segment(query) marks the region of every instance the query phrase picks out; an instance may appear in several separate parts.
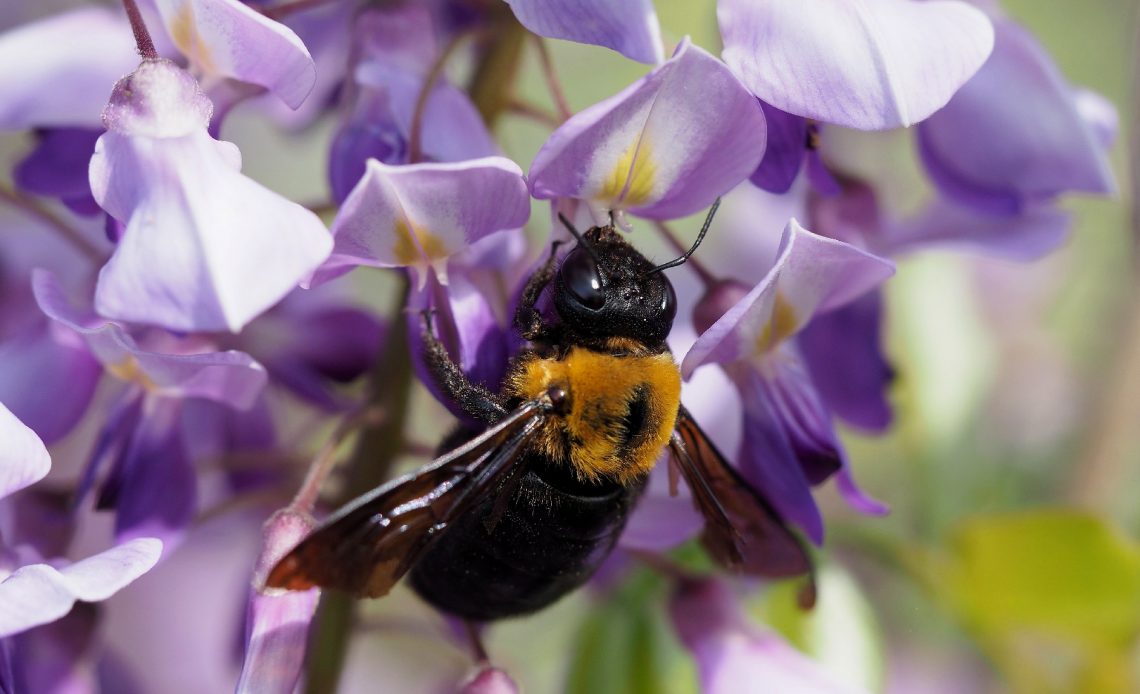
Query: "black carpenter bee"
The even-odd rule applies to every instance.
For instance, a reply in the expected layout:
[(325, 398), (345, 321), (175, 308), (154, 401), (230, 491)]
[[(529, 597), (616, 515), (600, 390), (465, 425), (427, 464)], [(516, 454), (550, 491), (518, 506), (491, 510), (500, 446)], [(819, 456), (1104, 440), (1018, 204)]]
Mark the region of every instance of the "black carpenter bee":
[[(514, 319), (516, 329), (532, 345), (513, 359), (500, 394), (470, 382), (434, 335), (428, 318), (424, 333), (429, 369), (442, 389), (470, 415), (488, 426), (483, 432), (459, 431), (443, 443), (450, 450), (423, 468), (366, 493), (334, 513), (272, 569), (265, 585), (284, 589), (334, 588), (369, 597), (384, 596), (406, 572), (419, 595), (440, 610), (469, 620), (484, 621), (525, 614), (543, 608), (584, 583), (613, 549), (654, 465), (667, 446), (706, 523), (701, 541), (716, 560), (737, 571), (767, 577), (788, 577), (811, 573), (810, 556), (765, 498), (737, 475), (680, 403), (680, 372), (666, 344), (676, 311), (675, 291), (661, 270), (683, 263), (700, 243), (711, 221), (714, 205), (693, 248), (673, 262), (656, 267), (609, 226), (593, 227), (581, 236), (562, 218), (578, 241), (559, 264), (556, 253), (527, 281)], [(535, 306), (548, 286), (557, 319), (548, 322)]]

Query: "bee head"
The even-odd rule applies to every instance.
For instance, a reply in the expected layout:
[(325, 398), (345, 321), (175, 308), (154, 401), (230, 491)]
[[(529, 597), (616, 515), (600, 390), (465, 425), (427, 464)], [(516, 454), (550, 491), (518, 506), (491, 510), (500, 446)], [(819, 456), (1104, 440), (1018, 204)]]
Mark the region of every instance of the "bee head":
[(676, 295), (667, 277), (614, 231), (612, 227), (593, 227), (564, 258), (556, 274), (553, 295), (555, 306), (562, 321), (578, 333), (590, 337), (625, 337), (649, 345), (662, 345), (670, 332), (676, 311)]

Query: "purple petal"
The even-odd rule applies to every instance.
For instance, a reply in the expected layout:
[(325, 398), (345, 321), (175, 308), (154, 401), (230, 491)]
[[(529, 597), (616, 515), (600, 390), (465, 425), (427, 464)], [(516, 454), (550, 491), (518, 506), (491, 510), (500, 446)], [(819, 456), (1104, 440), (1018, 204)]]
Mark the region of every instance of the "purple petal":
[(851, 301), (894, 274), (894, 264), (841, 242), (822, 237), (805, 230), (793, 218), (785, 229), (781, 251), (775, 266), (761, 282), (699, 337), (682, 362), (682, 371), (687, 378), (699, 365), (711, 362), (726, 363), (769, 352), (806, 325), (816, 313), (832, 309)]
[(674, 626), (683, 644), (695, 657), (702, 692), (706, 694), (733, 694), (751, 686), (757, 691), (833, 694), (857, 694), (864, 690), (840, 680), (824, 670), (820, 665), (785, 643), (775, 634), (757, 629), (745, 619), (746, 610), (722, 582), (701, 581), (684, 584), (670, 601), (670, 612)]
[[(14, 647), (18, 685), (5, 687), (4, 677), (0, 675), (0, 690), (7, 692), (37, 692), (80, 693), (92, 691), (95, 664), (91, 656), (99, 650), (95, 640), (99, 624), (99, 613), (95, 607), (81, 604), (75, 607), (63, 618), (17, 635), (9, 641)], [(3, 646), (0, 646), (0, 658), (4, 657)]]
[(470, 243), (498, 230), (521, 227), (529, 216), (529, 199), (521, 170), (510, 160), (500, 157), (490, 157), (458, 163), (389, 166), (373, 160), (369, 161), (367, 172), (342, 206), (332, 227), (335, 243), (332, 255), (313, 280), (316, 284), (359, 264), (380, 267), (413, 267), (419, 276), (418, 287), (423, 288), (430, 268), (445, 282), (447, 259)]
[(37, 435), (12, 414), (4, 405), (0, 402), (0, 439), (3, 443), (0, 455), (0, 498), (5, 497), (37, 481), (46, 475), (50, 467), (50, 458), (44, 445)]
[(1047, 53), (1025, 29), (1005, 19), (996, 20), (996, 41), (994, 52), (983, 68), (956, 94), (949, 104), (918, 128), (920, 150), (925, 166), (941, 192), (957, 201), (987, 211), (1011, 214), (1032, 202), (1050, 198), (1066, 191), (1112, 193), (1116, 187), (1098, 134), (1083, 120), (1074, 94)]
[(894, 378), (894, 370), (883, 354), (882, 335), (882, 295), (880, 291), (873, 291), (845, 306), (816, 316), (798, 336), (798, 344), (813, 381), (831, 412), (852, 425), (873, 432), (883, 432), (891, 424), (892, 412), (887, 396), (887, 390)]
[[(265, 594), (253, 591), (248, 606), (247, 648), (236, 692), (292, 693), (297, 684), (305, 658), (309, 624), (313, 617), (320, 594), (318, 588), (306, 591)], [(262, 584), (271, 567), (311, 531), (314, 525), (312, 518), (289, 510), (283, 510), (274, 514), (265, 526), (262, 552), (255, 570), (254, 584)]]
[(521, 24), (538, 35), (607, 47), (640, 62), (658, 64), (664, 61), (664, 50), (657, 16), (650, 0), (579, 0), (575, 2), (550, 2), (543, 0), (506, 0)]
[(752, 173), (759, 164), (764, 151), (767, 130), (759, 104), (721, 62), (685, 39), (668, 61), (620, 93), (575, 115), (551, 135), (536, 157), (529, 173), (532, 194), (539, 199), (566, 197), (582, 199), (608, 210), (622, 209), (651, 218), (683, 217), (706, 207)]
[(932, 202), (915, 217), (890, 225), (884, 245), (884, 250), (894, 254), (936, 247), (957, 249), (1017, 261), (1027, 261), (1039, 258), (1059, 247), (1067, 239), (1072, 222), (1072, 214), (1049, 204), (1032, 204), (1013, 216), (981, 213), (972, 208), (958, 205), (940, 199)]
[(69, 208), (79, 214), (92, 215), (100, 211), (91, 193), (88, 177), (88, 164), (94, 151), (95, 143), (103, 131), (95, 128), (51, 128), (37, 132), (37, 143), (35, 149), (17, 165), (13, 172), (13, 181), (24, 191), (37, 195), (60, 198)]
[(0, 342), (0, 399), (50, 446), (70, 432), (87, 410), (103, 372), (102, 366), (91, 354), (83, 341), (67, 330), (54, 327), (46, 320), (42, 323)]
[(67, 614), (76, 600), (95, 602), (107, 599), (153, 567), (162, 553), (162, 543), (156, 539), (138, 538), (58, 570), (46, 564), (27, 565), (17, 570), (0, 583), (0, 638), (58, 619)]
[(764, 190), (778, 194), (786, 193), (791, 187), (801, 168), (807, 152), (808, 124), (803, 117), (789, 114), (762, 101), (760, 103), (767, 125), (767, 146), (759, 166), (750, 177), (751, 183)]
[(171, 550), (180, 542), (197, 509), (197, 481), (193, 464), (186, 453), (180, 428), (180, 409), (177, 401), (164, 401), (144, 414), (132, 437), (105, 483), (98, 502), (98, 509), (115, 508), (115, 537), (120, 542), (140, 537), (157, 537)]
[(898, 0), (866, 0), (856, 3), (845, 0), (722, 0), (718, 4), (718, 18), (724, 42), (723, 58), (759, 99), (789, 113), (862, 130), (881, 130), (918, 123), (946, 104), (953, 94), (980, 68), (993, 48), (993, 28), (984, 13), (962, 2), (902, 2)]
[(132, 34), (122, 12), (100, 7), (85, 7), (22, 26), (0, 35), (0, 64), (8, 66), (0, 75), (0, 129), (69, 126), (97, 127), (110, 86), (139, 63)]
[(210, 76), (230, 77), (264, 87), (279, 96), (286, 104), (295, 109), (301, 104), (312, 90), (316, 80), (316, 69), (312, 58), (298, 36), (289, 28), (266, 17), (236, 0), (154, 0), (166, 29), (173, 42), (195, 67)]
[(197, 354), (166, 354), (142, 350), (121, 326), (82, 313), (71, 305), (53, 276), (43, 271), (35, 271), (33, 278), (33, 286), (37, 302), (46, 315), (81, 336), (94, 356), (116, 377), (142, 386), (146, 391), (160, 396), (206, 398), (242, 409), (250, 407), (267, 382), (267, 376), (263, 367), (246, 354), (234, 351)]
[(1119, 131), (1119, 114), (1113, 102), (1102, 95), (1092, 90), (1080, 87), (1075, 87), (1073, 93), (1076, 107), (1082, 119), (1094, 134), (1100, 147), (1106, 151), (1110, 149), (1116, 141)]
[(744, 426), (739, 458), (740, 471), (746, 480), (769, 499), (781, 517), (799, 526), (814, 543), (822, 545), (824, 534), (823, 519), (811, 493), (808, 467), (796, 448), (792, 436), (793, 419), (781, 410), (778, 403), (779, 396), (760, 374), (754, 371), (735, 375), (744, 403)]
[(213, 140), (204, 130), (205, 113), (200, 96), (187, 82), (188, 76), (168, 62), (144, 62), (136, 73), (118, 85), (106, 112), (109, 132), (100, 138), (91, 162), (90, 179), (95, 198), (108, 212), (128, 225), (112, 259), (101, 270), (96, 291), (96, 307), (102, 315), (184, 331), (237, 330), (281, 299), (328, 256), (333, 242), (318, 216), (239, 174), (240, 154), (232, 144)]

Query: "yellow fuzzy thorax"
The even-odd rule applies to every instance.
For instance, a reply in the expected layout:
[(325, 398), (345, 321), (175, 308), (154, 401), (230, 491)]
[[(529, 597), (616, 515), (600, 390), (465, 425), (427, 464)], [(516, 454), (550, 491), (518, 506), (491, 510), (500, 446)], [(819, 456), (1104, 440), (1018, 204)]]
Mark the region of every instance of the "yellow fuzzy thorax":
[(536, 449), (557, 462), (569, 461), (583, 479), (609, 478), (628, 486), (651, 470), (665, 445), (670, 441), (680, 403), (681, 382), (678, 368), (670, 353), (616, 356), (575, 346), (562, 360), (535, 357), (521, 359), (508, 378), (506, 390), (509, 395), (528, 400), (540, 397), (552, 386), (561, 387), (568, 395), (569, 411), (564, 415), (554, 415), (538, 436)]

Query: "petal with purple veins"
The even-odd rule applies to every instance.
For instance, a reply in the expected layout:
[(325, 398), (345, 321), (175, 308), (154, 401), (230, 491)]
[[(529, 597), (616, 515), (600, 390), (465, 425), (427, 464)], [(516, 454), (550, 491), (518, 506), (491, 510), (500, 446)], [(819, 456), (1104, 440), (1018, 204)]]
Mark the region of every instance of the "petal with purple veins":
[(622, 92), (573, 116), (551, 135), (537, 155), (530, 169), (531, 192), (539, 199), (567, 197), (582, 199), (607, 210), (623, 209), (650, 218), (682, 217), (704, 208), (756, 170), (764, 151), (767, 130), (759, 104), (721, 62), (686, 39), (679, 45), (671, 59)]
[(9, 66), (0, 73), (0, 130), (66, 126), (94, 127), (99, 125), (101, 112), (111, 85), (138, 65), (138, 58), (129, 26), (122, 13), (103, 7), (84, 7), (16, 28), (0, 35), (0, 65)]
[(37, 435), (12, 414), (4, 405), (0, 402), (0, 440), (4, 443), (0, 455), (0, 498), (7, 496), (37, 481), (46, 475), (50, 467), (50, 458), (44, 445)]
[(298, 108), (312, 90), (316, 80), (316, 69), (312, 58), (300, 39), (292, 30), (235, 0), (153, 0), (172, 41), (191, 63), (206, 75), (232, 78), (264, 87), (277, 95), (290, 107)]
[(922, 121), (947, 103), (956, 90), (980, 68), (993, 47), (993, 28), (984, 13), (960, 1), (914, 2), (898, 0), (719, 0), (718, 19), (724, 43), (723, 60), (761, 100), (789, 113), (862, 130), (890, 129)]
[(447, 260), (473, 242), (498, 230), (521, 227), (529, 217), (530, 205), (521, 169), (510, 160), (499, 156), (454, 163), (389, 166), (374, 160), (368, 162), (366, 173), (345, 201), (332, 227), (335, 243), (332, 255), (311, 281), (316, 284), (341, 274), (358, 265), (378, 267), (410, 267), (416, 271), (420, 289), (425, 285), (430, 269), (445, 283)]
[(803, 228), (793, 218), (785, 230), (776, 264), (764, 279), (699, 337), (682, 362), (682, 372), (687, 377), (700, 365), (706, 363), (727, 363), (769, 353), (805, 326), (817, 312), (826, 311), (848, 303), (885, 280), (895, 272), (891, 262), (860, 250), (846, 243), (819, 236)]
[(940, 111), (918, 127), (918, 140), (923, 161), (934, 182), (946, 196), (984, 211), (1012, 214), (1028, 204), (1071, 191), (1107, 194), (1116, 188), (1100, 135), (1083, 119), (1078, 100), (1051, 58), (1028, 31), (1010, 20), (996, 20), (996, 42), (992, 56), (977, 74)]
[(541, 36), (603, 46), (639, 62), (659, 64), (664, 60), (664, 51), (658, 19), (651, 0), (579, 0), (575, 2), (549, 2), (545, 0), (507, 0), (520, 23), (532, 32)]
[(138, 538), (60, 569), (44, 564), (34, 564), (19, 568), (0, 583), (0, 638), (58, 619), (67, 614), (77, 600), (96, 602), (105, 600), (151, 569), (157, 562), (162, 552), (162, 542), (152, 538)]

